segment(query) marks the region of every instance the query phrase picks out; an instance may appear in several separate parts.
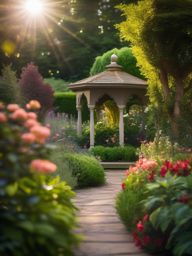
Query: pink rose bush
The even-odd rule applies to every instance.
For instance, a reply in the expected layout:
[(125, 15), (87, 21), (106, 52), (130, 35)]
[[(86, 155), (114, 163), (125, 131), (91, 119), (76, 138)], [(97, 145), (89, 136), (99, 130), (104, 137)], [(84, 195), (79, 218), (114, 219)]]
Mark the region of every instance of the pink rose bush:
[(40, 104), (36, 101), (32, 101), (27, 104), (27, 109), (22, 108), (16, 104), (10, 104), (7, 106), (0, 102), (0, 202), (0, 224), (1, 228), (0, 251), (0, 255), (36, 255), (38, 250), (39, 255), (72, 255), (72, 248), (79, 240), (73, 231), (76, 225), (75, 215), (76, 210), (71, 200), (74, 195), (70, 188), (65, 182), (61, 182), (59, 178), (55, 178), (50, 175), (56, 171), (57, 166), (49, 160), (50, 147), (46, 142), (50, 135), (50, 129), (40, 123), (38, 119), (38, 115), (32, 111), (40, 109)]

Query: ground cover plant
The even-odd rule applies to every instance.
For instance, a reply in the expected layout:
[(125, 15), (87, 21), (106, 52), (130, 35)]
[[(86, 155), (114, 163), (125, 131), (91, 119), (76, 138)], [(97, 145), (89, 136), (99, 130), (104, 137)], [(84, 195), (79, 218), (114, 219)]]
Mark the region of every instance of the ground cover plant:
[(39, 109), (40, 105), (37, 101), (31, 101), (27, 106), (27, 111), (15, 104), (11, 104), (7, 106), (0, 104), (0, 199), (1, 203), (0, 208), (0, 224), (1, 228), (0, 241), (0, 254), (3, 255), (54, 255), (72, 255), (72, 247), (77, 244), (79, 239), (74, 233), (74, 229), (76, 225), (75, 215), (76, 209), (71, 200), (74, 196), (74, 192), (71, 189), (65, 182), (61, 182), (59, 178), (54, 178), (50, 175), (56, 171), (56, 165), (49, 161), (49, 157), (50, 147), (45, 143), (51, 131), (46, 127), (41, 125), (32, 109)]
[(192, 246), (191, 239), (191, 234), (192, 192), (191, 188), (192, 176), (192, 166), (191, 157), (188, 156), (188, 159), (183, 160), (178, 160), (178, 158), (171, 160), (164, 160), (165, 152), (159, 153), (158, 160), (140, 159), (135, 166), (129, 168), (127, 172), (122, 184), (122, 191), (117, 195), (116, 204), (116, 209), (129, 231), (131, 231), (136, 245), (151, 253), (161, 253), (164, 255), (174, 255), (178, 256), (183, 255), (190, 255)]

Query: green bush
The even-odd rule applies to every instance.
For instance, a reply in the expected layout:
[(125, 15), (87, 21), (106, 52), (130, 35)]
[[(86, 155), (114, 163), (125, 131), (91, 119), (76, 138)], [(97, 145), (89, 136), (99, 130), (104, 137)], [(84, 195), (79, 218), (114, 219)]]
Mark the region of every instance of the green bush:
[(133, 230), (135, 227), (135, 225), (139, 218), (141, 218), (143, 214), (143, 207), (140, 202), (145, 198), (142, 187), (139, 187), (135, 190), (129, 189), (129, 188), (124, 191), (119, 192), (116, 199), (116, 209), (122, 221), (125, 225), (128, 230)]
[(105, 180), (104, 170), (103, 168), (95, 158), (87, 155), (75, 153), (65, 153), (63, 157), (64, 160), (72, 171), (72, 175), (74, 175), (77, 179), (77, 186), (81, 188), (84, 187), (95, 186), (99, 186), (103, 184), (104, 184)]
[[(76, 97), (75, 93), (71, 92), (58, 92), (54, 93), (54, 104), (55, 112), (64, 113), (65, 113), (74, 117), (77, 117), (76, 102)], [(82, 120), (84, 121), (89, 120), (89, 110), (87, 106), (86, 102), (83, 101), (82, 104)]]
[(69, 82), (67, 82), (61, 79), (50, 78), (46, 78), (45, 80), (44, 78), (45, 83), (49, 84), (52, 88), (54, 92), (68, 92), (69, 90), (68, 86)]
[(97, 158), (98, 158), (102, 161), (107, 161), (111, 162), (120, 161), (135, 161), (137, 158), (136, 154), (136, 150), (133, 146), (117, 147), (108, 147), (100, 146), (96, 146), (90, 150), (93, 155)]
[(4, 102), (5, 103), (22, 103), (22, 100), (20, 87), (17, 80), (16, 73), (17, 72), (13, 71), (11, 65), (7, 65), (9, 66), (4, 66), (4, 68), (2, 70), (2, 77), (0, 77), (0, 101)]
[[(0, 255), (15, 255), (19, 256), (28, 255), (35, 255), (39, 256), (46, 255), (52, 256), (59, 255), (72, 255), (72, 248), (79, 240), (74, 233), (74, 229), (76, 225), (75, 217), (76, 209), (71, 200), (74, 196), (74, 192), (72, 192), (70, 187), (64, 182), (60, 182), (59, 178), (53, 178), (47, 174), (55, 172), (56, 166), (48, 160), (50, 149), (49, 145), (44, 144), (50, 132), (48, 128), (41, 126), (35, 113), (29, 113), (22, 109), (17, 104), (12, 104), (5, 108), (1, 103), (0, 120), (0, 215), (0, 224), (1, 228), (0, 241)], [(30, 103), (27, 108), (30, 108)]]
[(57, 148), (52, 152), (50, 157), (51, 161), (57, 165), (57, 169), (55, 173), (52, 175), (57, 176), (59, 176), (61, 180), (65, 181), (65, 182), (73, 188), (77, 186), (77, 179), (72, 173), (72, 171), (67, 163), (65, 162), (64, 157), (64, 147), (62, 146), (57, 146)]
[(90, 75), (94, 75), (105, 70), (106, 70), (106, 66), (110, 64), (111, 60), (111, 55), (115, 53), (118, 57), (118, 64), (122, 66), (124, 70), (125, 71), (133, 75), (138, 77), (143, 78), (143, 77), (140, 72), (138, 66), (137, 68), (137, 63), (136, 59), (132, 53), (132, 52), (131, 48), (127, 47), (124, 47), (120, 49), (113, 49), (106, 52), (101, 56), (98, 56), (95, 61), (90, 71)]
[(158, 178), (154, 184), (148, 184), (147, 187), (149, 192), (149, 196), (145, 199), (145, 206), (147, 211), (150, 215), (149, 219), (156, 230), (161, 230), (165, 236), (169, 238), (166, 242), (167, 242), (166, 248), (172, 251), (174, 255), (180, 256), (185, 255), (191, 255), (192, 243), (191, 239), (192, 233), (192, 192), (192, 175), (185, 177), (178, 177), (167, 174), (165, 178)]

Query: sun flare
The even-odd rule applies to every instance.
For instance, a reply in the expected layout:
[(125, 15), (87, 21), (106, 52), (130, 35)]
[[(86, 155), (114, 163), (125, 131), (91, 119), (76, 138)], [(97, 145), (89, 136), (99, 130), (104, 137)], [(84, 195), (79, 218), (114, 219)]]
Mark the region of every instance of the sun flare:
[(41, 0), (26, 0), (25, 5), (24, 3), (24, 8), (26, 12), (32, 16), (38, 16), (42, 14), (43, 14), (44, 8), (43, 4)]

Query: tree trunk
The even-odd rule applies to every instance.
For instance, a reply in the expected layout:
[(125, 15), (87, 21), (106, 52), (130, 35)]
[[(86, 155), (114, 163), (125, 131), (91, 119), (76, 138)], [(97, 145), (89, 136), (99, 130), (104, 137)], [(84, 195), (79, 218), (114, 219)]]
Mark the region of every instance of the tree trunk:
[(175, 80), (176, 87), (175, 88), (175, 93), (174, 104), (173, 111), (171, 119), (171, 126), (175, 139), (178, 139), (179, 137), (179, 123), (178, 125), (179, 120), (181, 117), (181, 103), (184, 93), (184, 87), (183, 80), (180, 78), (176, 77)]
[(163, 94), (165, 102), (167, 102), (170, 96), (170, 91), (168, 83), (168, 75), (166, 71), (163, 70), (165, 69), (161, 69), (159, 75), (160, 80), (162, 85), (163, 90)]

